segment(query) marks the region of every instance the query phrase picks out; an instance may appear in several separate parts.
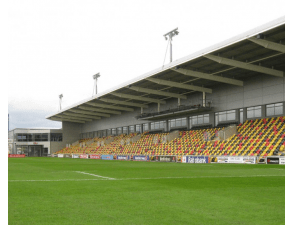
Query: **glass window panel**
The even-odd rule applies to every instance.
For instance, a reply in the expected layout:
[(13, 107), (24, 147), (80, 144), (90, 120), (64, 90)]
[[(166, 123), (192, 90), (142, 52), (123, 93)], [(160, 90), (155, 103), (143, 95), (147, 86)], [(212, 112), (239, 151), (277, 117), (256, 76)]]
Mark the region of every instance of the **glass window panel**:
[(274, 114), (274, 107), (267, 107), (266, 110), (266, 115), (269, 116), (273, 116)]
[(209, 123), (209, 114), (205, 114), (204, 117), (204, 123)]
[(41, 141), (41, 134), (34, 134), (34, 140), (37, 141)]
[(42, 141), (48, 141), (48, 134), (42, 134)]
[(227, 113), (227, 120), (235, 120), (235, 111), (229, 111), (231, 112)]
[(243, 111), (240, 111), (240, 123), (243, 123)]
[(247, 109), (247, 118), (253, 118), (254, 116), (254, 108), (252, 107), (248, 108)]
[(275, 106), (275, 115), (279, 115), (283, 114), (283, 105), (279, 106)]
[(144, 124), (143, 125), (143, 130), (144, 132), (149, 130), (148, 124), (146, 123)]
[(141, 130), (141, 125), (136, 125), (136, 132), (140, 132)]
[(180, 125), (185, 126), (187, 125), (187, 119), (185, 118), (182, 119), (182, 124)]
[(108, 128), (107, 133), (108, 136), (111, 135), (111, 129), (109, 129)]
[(193, 117), (192, 119), (192, 123), (193, 125), (197, 124), (197, 117)]
[(202, 115), (198, 116), (197, 124), (198, 123), (199, 124), (203, 124), (203, 115)]
[(261, 117), (261, 107), (260, 106), (255, 108), (254, 116), (257, 117)]
[(226, 112), (219, 112), (219, 121), (221, 122), (222, 121), (226, 121)]
[(151, 130), (155, 129), (155, 125), (153, 121), (150, 125), (151, 129)]
[[(51, 133), (50, 136), (50, 141), (53, 141), (58, 142), (62, 141), (62, 133)], [(86, 136), (86, 134), (82, 134), (82, 138), (85, 138)]]

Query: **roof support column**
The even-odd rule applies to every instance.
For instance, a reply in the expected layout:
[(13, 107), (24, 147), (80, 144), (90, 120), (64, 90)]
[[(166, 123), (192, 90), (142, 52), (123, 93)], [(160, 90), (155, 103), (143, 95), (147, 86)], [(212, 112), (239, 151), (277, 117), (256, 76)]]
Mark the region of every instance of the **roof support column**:
[(160, 112), (160, 103), (158, 103), (158, 112)]
[(203, 107), (206, 107), (206, 94), (207, 93), (203, 92)]
[(179, 97), (178, 99), (178, 107), (180, 107), (181, 103), (181, 99)]
[(189, 118), (191, 117), (187, 116), (186, 118), (187, 130), (190, 130), (191, 129), (190, 124), (190, 119)]
[(143, 107), (141, 107), (141, 114), (143, 114)]

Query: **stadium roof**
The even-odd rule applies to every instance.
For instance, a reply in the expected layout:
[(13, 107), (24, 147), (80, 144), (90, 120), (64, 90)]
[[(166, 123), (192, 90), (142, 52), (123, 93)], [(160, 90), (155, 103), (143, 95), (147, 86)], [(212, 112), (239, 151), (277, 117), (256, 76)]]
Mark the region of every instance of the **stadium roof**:
[(114, 114), (120, 114), (125, 111), (134, 111), (134, 108), (140, 107), (147, 108), (149, 103), (156, 103), (165, 104), (167, 99), (174, 98), (186, 99), (188, 94), (195, 92), (201, 92), (212, 93), (215, 87), (221, 84), (226, 84), (242, 86), (244, 81), (250, 78), (258, 73), (265, 74), (269, 76), (284, 77), (285, 65), (285, 16), (277, 19), (217, 44), (199, 51), (156, 69), (111, 89), (100, 93), (92, 97), (79, 102), (45, 118), (56, 121), (67, 121), (79, 123), (101, 119), (101, 117), (109, 117)]
[(15, 128), (11, 130), (8, 131), (21, 130), (60, 130), (63, 128), (54, 128), (40, 127), (37, 127), (33, 128)]

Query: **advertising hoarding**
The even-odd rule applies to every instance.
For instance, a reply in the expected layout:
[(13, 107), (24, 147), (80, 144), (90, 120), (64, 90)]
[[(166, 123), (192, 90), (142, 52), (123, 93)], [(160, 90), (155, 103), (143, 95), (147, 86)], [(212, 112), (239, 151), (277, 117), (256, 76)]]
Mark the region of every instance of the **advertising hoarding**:
[(101, 158), (103, 160), (113, 160), (113, 155), (102, 155)]
[(130, 160), (130, 156), (123, 155), (119, 155), (115, 158), (118, 160)]
[(11, 158), (25, 158), (25, 154), (8, 154), (8, 157)]
[(177, 156), (155, 156), (154, 159), (156, 162), (176, 162), (177, 160)]
[(210, 163), (210, 158), (206, 156), (186, 156), (185, 163)]
[(133, 160), (136, 161), (149, 161), (149, 156), (133, 156)]
[(80, 154), (80, 159), (88, 159), (89, 157), (89, 155), (85, 154)]

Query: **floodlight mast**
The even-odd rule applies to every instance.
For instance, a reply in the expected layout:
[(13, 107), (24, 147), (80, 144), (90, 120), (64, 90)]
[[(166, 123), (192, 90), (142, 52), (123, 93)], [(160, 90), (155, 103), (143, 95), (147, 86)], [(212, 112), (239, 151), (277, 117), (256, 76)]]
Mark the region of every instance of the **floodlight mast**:
[(168, 40), (167, 36), (169, 37), (170, 43), (170, 62), (172, 62), (172, 40), (173, 36), (175, 36), (179, 34), (178, 29), (179, 28), (177, 28), (173, 29), (173, 30), (169, 32), (164, 35), (162, 36), (164, 36), (166, 40)]
[(97, 94), (97, 80), (100, 76), (100, 73), (96, 73), (98, 74), (93, 75), (94, 82), (95, 94)]
[(64, 94), (60, 94), (59, 97), (59, 112), (61, 110), (61, 106), (63, 95)]

